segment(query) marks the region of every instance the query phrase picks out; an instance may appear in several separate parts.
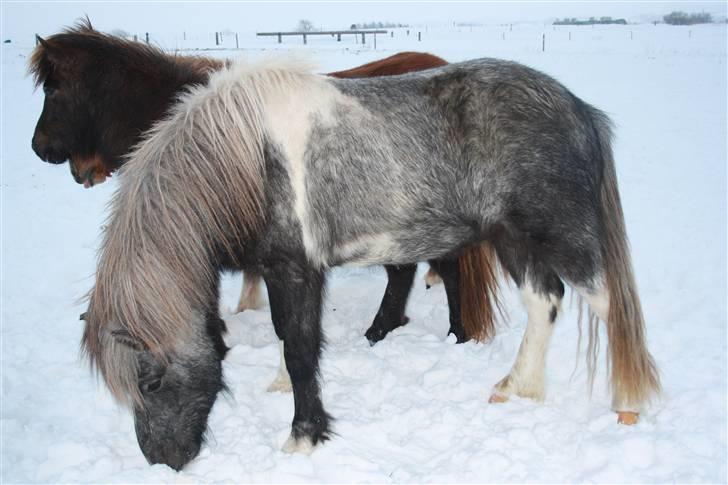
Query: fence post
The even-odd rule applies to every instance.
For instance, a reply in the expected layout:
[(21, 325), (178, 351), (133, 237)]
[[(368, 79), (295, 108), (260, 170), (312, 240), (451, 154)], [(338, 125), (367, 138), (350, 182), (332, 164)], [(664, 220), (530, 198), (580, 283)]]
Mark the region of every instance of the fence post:
[(569, 32), (568, 35), (568, 39), (570, 42), (571, 38), (571, 32)]
[(215, 32), (215, 40), (216, 46), (219, 46), (219, 36), (218, 32)]
[(339, 33), (341, 32), (337, 33), (337, 42), (340, 42), (341, 40), (341, 33)]
[(421, 41), (421, 32), (418, 32), (418, 41)]
[(238, 33), (235, 34), (236, 44), (236, 49), (239, 49), (239, 46)]
[(545, 34), (546, 33), (542, 34), (542, 52), (545, 52)]
[(149, 43), (149, 34), (147, 31), (145, 34), (145, 40), (148, 45)]
[(362, 32), (361, 37), (362, 35), (362, 44), (364, 45), (366, 41), (365, 38), (365, 33)]
[(307, 43), (307, 36), (304, 32), (303, 37), (303, 44), (306, 45)]
[(281, 33), (280, 33), (277, 34), (278, 40), (279, 45), (281, 42), (282, 44), (282, 37)]
[(376, 35), (376, 33), (373, 34), (374, 40), (374, 48), (376, 51), (377, 46)]

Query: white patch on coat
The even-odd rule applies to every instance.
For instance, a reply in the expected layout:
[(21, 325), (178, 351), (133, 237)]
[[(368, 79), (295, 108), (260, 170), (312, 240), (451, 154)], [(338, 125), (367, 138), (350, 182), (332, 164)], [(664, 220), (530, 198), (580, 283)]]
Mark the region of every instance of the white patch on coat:
[(276, 91), (275, 96), (267, 96), (265, 102), (265, 112), (267, 133), (285, 157), (294, 196), (294, 209), (302, 229), (302, 239), (306, 254), (310, 261), (316, 265), (328, 266), (325, 241), (318, 241), (316, 233), (312, 228), (315, 224), (309, 209), (306, 181), (307, 171), (305, 156), (313, 120), (325, 126), (331, 126), (336, 123), (334, 112), (337, 105), (345, 105), (363, 110), (358, 101), (342, 93), (324, 77), (311, 75), (297, 83), (290, 83), (289, 89)]
[(352, 241), (347, 242), (342, 245), (335, 248), (334, 253), (336, 259), (346, 264), (359, 265), (383, 264), (391, 261), (398, 251), (399, 247), (388, 232), (379, 234), (363, 236)]
[(515, 362), (508, 376), (504, 378), (495, 386), (494, 395), (505, 397), (513, 394), (542, 401), (545, 393), (545, 369), (546, 355), (554, 324), (550, 318), (552, 309), (556, 308), (557, 316), (560, 308), (560, 300), (553, 295), (543, 295), (536, 292), (530, 283), (526, 281), (521, 290), (522, 300), (527, 309), (528, 317), (527, 327)]

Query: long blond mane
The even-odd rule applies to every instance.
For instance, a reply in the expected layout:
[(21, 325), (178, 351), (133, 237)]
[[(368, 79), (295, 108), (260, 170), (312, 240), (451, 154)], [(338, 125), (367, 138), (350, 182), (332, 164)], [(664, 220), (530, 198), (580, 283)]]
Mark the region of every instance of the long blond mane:
[(289, 63), (269, 63), (257, 66), (234, 64), (211, 76), (208, 85), (194, 88), (183, 96), (167, 118), (157, 123), (133, 152), (120, 173), (120, 185), (110, 203), (110, 213), (100, 250), (95, 285), (89, 294), (89, 307), (82, 347), (117, 399), (127, 403), (138, 399), (136, 359), (130, 349), (113, 338), (112, 332), (125, 331), (160, 358), (169, 358), (183, 342), (193, 337), (213, 299), (217, 276), (216, 259), (221, 252), (232, 258), (260, 228), (264, 221), (264, 99), (272, 93), (291, 93), (293, 86), (312, 76), (306, 68)]

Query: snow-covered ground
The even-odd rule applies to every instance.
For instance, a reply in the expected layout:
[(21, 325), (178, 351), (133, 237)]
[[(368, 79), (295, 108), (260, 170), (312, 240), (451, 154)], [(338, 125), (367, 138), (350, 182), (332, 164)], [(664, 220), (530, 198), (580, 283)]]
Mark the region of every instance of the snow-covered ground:
[[(241, 33), (239, 51), (209, 51), (210, 55), (253, 58), (278, 49), (308, 50), (323, 72), (350, 67), (403, 50), (429, 51), (452, 61), (489, 56), (514, 59), (554, 75), (579, 96), (609, 113), (616, 123), (616, 158), (636, 271), (648, 325), (649, 346), (661, 370), (665, 394), (634, 427), (618, 426), (609, 405), (603, 361), (590, 399), (582, 353), (577, 358), (576, 308), (570, 308), (558, 322), (548, 359), (546, 400), (543, 404), (517, 398), (499, 406), (486, 403), (491, 386), (510, 370), (525, 326), (525, 314), (512, 287), (506, 290), (508, 316), (499, 335), (492, 343), (456, 345), (446, 337), (447, 309), (442, 286), (426, 291), (419, 276), (407, 310), (412, 322), (371, 349), (363, 335), (374, 315), (385, 285), (384, 270), (340, 268), (331, 273), (323, 323), (329, 344), (322, 357), (323, 401), (335, 419), (336, 436), (309, 456), (284, 454), (279, 450), (289, 432), (293, 411), (292, 395), (264, 391), (276, 373), (278, 349), (267, 309), (228, 316), (230, 352), (223, 367), (231, 393), (220, 397), (211, 414), (209, 440), (198, 458), (179, 474), (162, 465), (149, 466), (137, 446), (130, 413), (119, 408), (78, 358), (80, 298), (92, 283), (100, 226), (115, 180), (88, 191), (73, 182), (67, 167), (44, 164), (30, 150), (30, 141), (43, 98), (24, 74), (33, 38), (2, 45), (2, 482), (248, 482), (726, 482), (726, 26), (674, 27), (665, 26), (553, 27), (517, 25), (471, 28), (397, 30), (394, 37), (377, 37), (377, 51), (346, 38), (341, 44), (330, 38), (288, 39), (282, 44)], [(188, 34), (191, 39), (155, 38), (165, 48), (211, 47), (214, 37)], [(238, 275), (225, 277), (222, 308), (234, 307), (240, 284)]]

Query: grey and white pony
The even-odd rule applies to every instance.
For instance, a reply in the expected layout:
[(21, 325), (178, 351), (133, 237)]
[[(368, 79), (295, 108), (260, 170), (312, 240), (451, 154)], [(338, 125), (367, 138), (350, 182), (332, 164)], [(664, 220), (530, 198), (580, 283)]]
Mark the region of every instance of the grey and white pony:
[(512, 62), (484, 58), (419, 73), (375, 79), (340, 80), (323, 77), (291, 60), (232, 66), (212, 75), (208, 85), (193, 88), (132, 154), (112, 202), (87, 317), (83, 346), (115, 397), (133, 408), (139, 445), (149, 461), (181, 468), (199, 452), (210, 409), (223, 386), (221, 362), (226, 350), (219, 333), (225, 327), (217, 312), (219, 272), (229, 267), (250, 269), (263, 276), (268, 287), (273, 324), (285, 342), (285, 358), (293, 385), (295, 411), (286, 451), (308, 451), (331, 436), (331, 418), (323, 408), (318, 373), (322, 343), (321, 308), (327, 269), (342, 264), (400, 264), (453, 257), (464, 247), (486, 241), (494, 245), (500, 261), (521, 291), (529, 315), (526, 333), (511, 372), (494, 386), (493, 401), (504, 401), (509, 395), (543, 398), (545, 354), (567, 282), (606, 324), (609, 339), (613, 409), (629, 422), (659, 390), (658, 372), (646, 347), (644, 323), (630, 261), (610, 141), (609, 119), (545, 74)]

